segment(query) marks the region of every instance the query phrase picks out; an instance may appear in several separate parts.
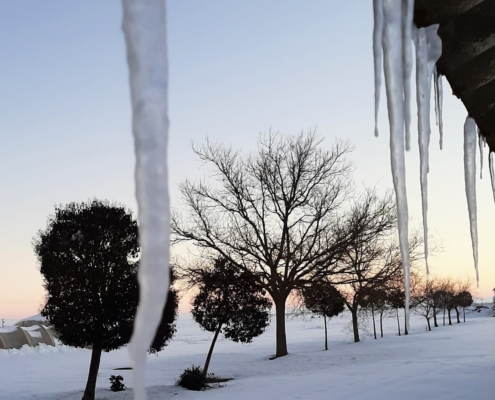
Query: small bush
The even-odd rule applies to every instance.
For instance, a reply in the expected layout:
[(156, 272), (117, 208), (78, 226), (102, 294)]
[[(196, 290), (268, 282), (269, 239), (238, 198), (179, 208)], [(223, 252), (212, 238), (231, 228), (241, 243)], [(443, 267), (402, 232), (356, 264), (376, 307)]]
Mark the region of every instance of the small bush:
[(186, 368), (177, 381), (176, 385), (180, 386), (189, 390), (198, 391), (205, 389), (206, 385), (206, 380), (203, 374), (202, 369), (198, 366), (194, 366)]
[(123, 384), (123, 380), (124, 378), (120, 375), (114, 376), (116, 375), (111, 375), (111, 377), (109, 379), (111, 384), (110, 389), (111, 390), (115, 392), (120, 391), (122, 391), (126, 389), (125, 385)]

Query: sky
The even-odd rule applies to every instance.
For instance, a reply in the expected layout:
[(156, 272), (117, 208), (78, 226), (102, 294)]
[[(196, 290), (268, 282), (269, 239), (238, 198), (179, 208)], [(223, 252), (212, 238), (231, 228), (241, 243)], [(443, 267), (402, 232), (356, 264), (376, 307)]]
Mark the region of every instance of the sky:
[[(337, 138), (351, 140), (356, 149), (350, 157), (356, 167), (354, 177), (358, 187), (375, 186), (381, 191), (392, 187), (388, 141), (388, 121), (384, 100), (379, 115), (380, 137), (374, 138), (374, 93), (372, 46), (372, 3), (359, 0), (337, 1), (263, 0), (168, 0), (168, 13), (170, 133), (169, 156), (172, 205), (178, 206), (177, 184), (186, 178), (200, 179), (204, 172), (191, 150), (191, 143), (202, 143), (206, 138), (247, 151), (255, 150), (257, 134), (272, 130), (292, 134), (316, 128), (329, 148)], [(122, 13), (120, 0), (87, 0), (83, 2), (20, 0), (3, 0), (0, 5), (0, 177), (2, 221), (0, 232), (0, 318), (16, 319), (38, 313), (44, 293), (31, 242), (38, 230), (43, 229), (55, 205), (97, 197), (120, 202), (136, 211), (133, 176), (134, 162), (127, 64), (121, 24)], [(442, 244), (444, 250), (429, 261), (435, 274), (474, 278), (474, 272), (464, 185), (463, 158), (463, 125), (467, 112), (444, 80), (444, 151), (438, 149), (438, 131), (432, 118), (431, 164), (429, 178), (429, 227), (436, 241)], [(478, 206), (480, 285), (476, 292), (479, 297), (489, 298), (495, 285), (494, 206), (485, 153), (485, 177), (477, 182)], [(421, 229), (421, 211), (417, 138), (414, 133), (412, 150), (407, 154), (407, 180), (411, 226)], [(413, 133), (418, 124), (413, 118)]]

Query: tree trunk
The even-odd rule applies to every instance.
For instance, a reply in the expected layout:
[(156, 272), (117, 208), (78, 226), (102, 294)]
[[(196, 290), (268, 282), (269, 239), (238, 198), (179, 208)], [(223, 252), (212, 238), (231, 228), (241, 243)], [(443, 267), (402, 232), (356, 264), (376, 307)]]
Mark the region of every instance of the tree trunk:
[(452, 325), (451, 318), (451, 309), (446, 310), (448, 311), (448, 317), (449, 325)]
[(95, 393), (96, 385), (100, 363), (102, 350), (102, 346), (98, 344), (93, 344), (89, 371), (88, 378), (86, 386), (82, 400), (95, 400)]
[(465, 324), (465, 309), (463, 306), (463, 321)]
[(375, 341), (377, 338), (376, 332), (376, 328), (374, 314), (374, 310), (373, 305), (371, 305), (372, 317), (373, 322), (374, 336)]
[(446, 310), (444, 307), (443, 312), (443, 326), (445, 326), (445, 320)]
[(398, 308), (396, 308), (396, 312), (398, 327), (398, 332), (399, 336), (401, 336), (400, 323), (398, 311)]
[(407, 322), (406, 309), (404, 308), (404, 335), (408, 335)]
[(427, 323), (428, 331), (431, 331), (430, 320), (431, 319), (427, 317), (426, 320), (427, 318)]
[(383, 317), (383, 310), (380, 314), (380, 324), (381, 338), (383, 338), (383, 323), (382, 325)]
[(437, 311), (436, 307), (433, 307), (433, 315), (434, 323), (434, 327), (438, 327), (436, 315)]
[(458, 309), (459, 308), (455, 308), (456, 316), (457, 319), (457, 323), (460, 323), (460, 313)]
[(358, 322), (357, 309), (351, 309), (352, 321), (353, 330), (354, 338), (354, 342), (359, 342), (360, 340), (359, 333)]
[(327, 337), (327, 324), (326, 317), (327, 316), (323, 315), (324, 320), (325, 334), (325, 350), (328, 350)]
[(288, 354), (286, 337), (285, 312), (286, 299), (283, 295), (281, 299), (274, 299), (276, 310), (276, 358), (285, 356)]
[(203, 376), (206, 377), (207, 375), (208, 370), (211, 358), (215, 344), (221, 329), (222, 325), (223, 324), (220, 324), (215, 332), (207, 357), (205, 363), (203, 370)]

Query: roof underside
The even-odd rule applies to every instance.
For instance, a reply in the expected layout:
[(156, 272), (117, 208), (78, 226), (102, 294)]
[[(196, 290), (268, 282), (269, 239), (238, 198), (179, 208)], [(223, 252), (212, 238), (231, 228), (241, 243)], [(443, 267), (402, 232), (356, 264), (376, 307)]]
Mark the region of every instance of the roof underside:
[(442, 55), (437, 64), (437, 71), (446, 77), (449, 82), (454, 94), (462, 100), (470, 116), (474, 118), (480, 131), (485, 137), (491, 150), (495, 152), (495, 0), (416, 0), (414, 19), (416, 26), (423, 27), (435, 24), (440, 24), (438, 33), (442, 41)]

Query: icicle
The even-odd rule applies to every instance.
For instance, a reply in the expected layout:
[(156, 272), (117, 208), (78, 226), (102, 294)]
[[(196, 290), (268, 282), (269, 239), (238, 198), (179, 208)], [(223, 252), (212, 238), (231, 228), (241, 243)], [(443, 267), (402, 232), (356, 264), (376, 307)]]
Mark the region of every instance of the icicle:
[(438, 128), (440, 132), (440, 150), (443, 150), (443, 118), (442, 114), (443, 104), (443, 94), (442, 79), (442, 75), (441, 75), (437, 73), (436, 86), (437, 84), (438, 110)]
[(373, 0), (374, 19), (373, 40), (374, 68), (375, 90), (375, 136), (378, 137), (379, 133), (377, 123), (378, 125), (378, 115), (380, 99), (382, 64), (382, 49), (383, 27), (383, 4), (382, 0)]
[(405, 147), (408, 152), (410, 149), (410, 144), (411, 106), (411, 76), (413, 63), (412, 52), (412, 30), (413, 22), (414, 0), (403, 0), (403, 20), (402, 24), (403, 32), (403, 44), (402, 48), (403, 52), (403, 81), (404, 103), (405, 135)]
[(398, 223), (400, 247), (404, 271), (405, 309), (406, 330), (409, 330), (410, 267), (410, 260), (408, 236), (408, 210), (406, 186), (404, 145), (404, 113), (402, 47), (402, 2), (393, 0), (383, 0), (384, 21), (383, 54), (388, 113), (390, 126), (390, 137), (391, 165), (398, 212)]
[(169, 242), (170, 220), (167, 175), (167, 149), (168, 131), (167, 98), (168, 72), (167, 61), (165, 8), (165, 0), (122, 0), (123, 8), (123, 27), (127, 48), (127, 57), (129, 66), (136, 164), (135, 174), (140, 228), (141, 258), (139, 271), (140, 301), (135, 321), (133, 336), (129, 348), (133, 366), (135, 399), (146, 399), (144, 380), (144, 366), (148, 350), (156, 331), (169, 288)]
[(465, 188), (468, 206), (469, 217), (472, 245), (473, 255), (476, 273), (477, 284), (479, 285), (478, 258), (478, 243), (477, 220), (476, 187), (476, 125), (474, 120), (468, 116), (466, 119), (464, 127), (464, 159), (465, 181)]
[(439, 135), (440, 133), (439, 143), (440, 149), (443, 150), (443, 118), (442, 114), (443, 102), (443, 96), (442, 77), (437, 71), (435, 66), (435, 75), (434, 79), (435, 85), (434, 84), (435, 90), (435, 107), (437, 123), (437, 126), (439, 126)]
[(435, 65), (434, 72), (434, 88), (435, 106), (435, 110), (436, 124), (438, 127), (439, 123), (439, 114), (438, 89), (438, 75), (437, 70)]
[(483, 137), (478, 128), (478, 143), (480, 155), (480, 179), (482, 179), (483, 173), (482, 174), (483, 168), (483, 147), (484, 137)]
[(489, 153), (489, 166), (491, 181), (492, 189), (494, 200), (495, 203), (495, 168), (493, 156), (494, 153), (491, 150)]
[[(438, 38), (437, 32), (438, 24), (427, 28), (421, 28), (416, 30), (415, 44), (416, 52), (416, 86), (418, 117), (418, 139), (420, 158), (420, 183), (421, 187), (424, 245), (425, 260), (427, 273), (429, 273), (428, 262), (428, 222), (427, 215), (428, 207), (427, 184), (427, 175), (429, 171), (429, 147), (431, 131), (430, 120), (431, 86), (431, 81), (435, 74), (436, 66), (436, 62), (441, 54), (441, 42)], [(435, 105), (437, 106), (437, 101), (438, 97), (435, 90)]]
[(422, 206), (425, 262), (427, 273), (429, 273), (428, 262), (428, 231), (427, 214), (428, 208), (427, 185), (427, 176), (429, 168), (429, 153), (430, 131), (430, 96), (431, 90), (430, 81), (431, 83), (428, 59), (428, 48), (427, 37), (425, 28), (421, 28), (416, 30), (416, 39), (415, 43), (416, 53), (416, 92), (418, 115), (418, 139), (420, 159), (420, 179)]

